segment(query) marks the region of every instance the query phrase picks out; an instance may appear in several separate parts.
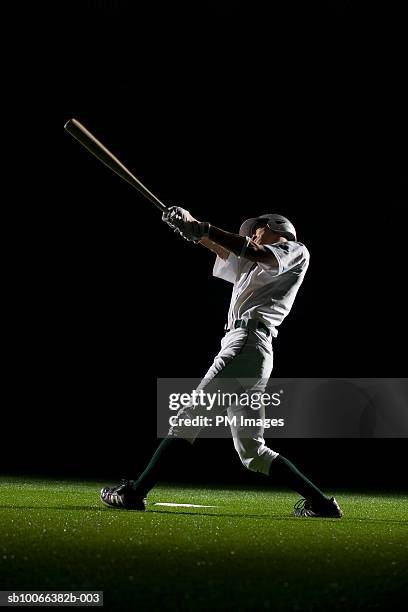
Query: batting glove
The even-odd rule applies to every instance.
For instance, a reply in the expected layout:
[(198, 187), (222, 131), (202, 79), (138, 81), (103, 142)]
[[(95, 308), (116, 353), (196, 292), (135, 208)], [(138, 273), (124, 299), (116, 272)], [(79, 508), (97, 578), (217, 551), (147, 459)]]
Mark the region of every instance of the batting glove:
[(209, 223), (205, 222), (201, 222), (194, 218), (187, 210), (177, 206), (173, 206), (163, 213), (162, 220), (172, 227), (176, 231), (180, 233), (182, 237), (189, 241), (197, 242), (208, 235), (209, 227)]

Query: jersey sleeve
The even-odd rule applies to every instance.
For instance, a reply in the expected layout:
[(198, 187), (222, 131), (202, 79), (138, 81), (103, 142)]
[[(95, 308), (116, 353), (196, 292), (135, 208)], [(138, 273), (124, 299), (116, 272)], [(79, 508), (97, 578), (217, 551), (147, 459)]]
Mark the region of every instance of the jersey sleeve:
[(278, 269), (272, 267), (266, 264), (258, 262), (258, 266), (276, 276), (280, 275), (298, 266), (302, 269), (308, 265), (309, 261), (309, 253), (306, 247), (301, 243), (293, 241), (269, 245), (263, 245), (274, 254), (278, 262)]
[(226, 261), (218, 256), (217, 255), (213, 270), (213, 276), (227, 281), (233, 283), (236, 281), (239, 267), (239, 257), (232, 253), (230, 253)]

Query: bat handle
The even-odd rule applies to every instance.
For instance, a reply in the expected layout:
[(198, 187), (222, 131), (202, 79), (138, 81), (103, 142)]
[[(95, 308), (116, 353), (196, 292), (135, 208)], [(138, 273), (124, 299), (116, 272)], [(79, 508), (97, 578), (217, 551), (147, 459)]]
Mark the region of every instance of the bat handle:
[(163, 213), (167, 211), (168, 209), (157, 197), (152, 194), (151, 193), (151, 197), (148, 193), (143, 193), (143, 195), (150, 201)]

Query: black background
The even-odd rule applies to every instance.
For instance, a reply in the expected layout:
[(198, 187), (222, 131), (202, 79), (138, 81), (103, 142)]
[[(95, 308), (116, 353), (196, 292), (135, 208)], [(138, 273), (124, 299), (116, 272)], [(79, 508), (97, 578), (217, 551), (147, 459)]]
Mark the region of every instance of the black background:
[[(275, 377), (401, 377), (405, 373), (406, 264), (407, 144), (406, 45), (404, 41), (402, 3), (279, 3), (208, 2), (184, 3), (84, 1), (17, 5), (2, 23), (11, 40), (6, 60), (4, 97), (3, 136), (7, 144), (7, 210), (11, 212), (6, 259), (6, 329), (12, 340), (7, 344), (2, 457), (4, 472), (115, 478), (136, 476), (157, 444), (155, 429), (155, 378), (203, 376), (219, 346), (230, 295), (229, 285), (211, 277), (212, 254), (178, 238), (160, 221), (159, 211), (92, 157), (62, 129), (69, 117), (77, 117), (132, 169), (164, 202), (182, 204), (199, 218), (234, 231), (246, 217), (277, 211), (291, 218), (311, 253), (311, 265), (294, 308), (275, 343)], [(398, 466), (405, 456), (406, 440), (277, 440), (273, 447), (294, 460), (319, 482), (328, 486), (403, 486)], [(229, 441), (198, 441), (171, 479), (256, 483), (265, 481), (244, 471)]]

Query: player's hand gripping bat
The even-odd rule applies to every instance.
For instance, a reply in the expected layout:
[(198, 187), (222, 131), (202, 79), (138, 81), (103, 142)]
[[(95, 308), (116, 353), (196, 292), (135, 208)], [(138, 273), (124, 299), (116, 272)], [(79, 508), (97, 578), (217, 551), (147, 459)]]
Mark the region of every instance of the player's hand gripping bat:
[(126, 181), (147, 199), (160, 209), (163, 213), (167, 212), (167, 207), (149, 190), (97, 139), (76, 119), (70, 119), (64, 126), (66, 130), (104, 164)]

